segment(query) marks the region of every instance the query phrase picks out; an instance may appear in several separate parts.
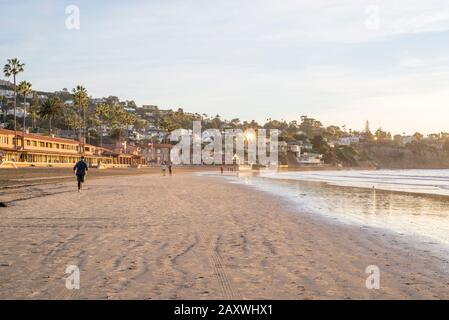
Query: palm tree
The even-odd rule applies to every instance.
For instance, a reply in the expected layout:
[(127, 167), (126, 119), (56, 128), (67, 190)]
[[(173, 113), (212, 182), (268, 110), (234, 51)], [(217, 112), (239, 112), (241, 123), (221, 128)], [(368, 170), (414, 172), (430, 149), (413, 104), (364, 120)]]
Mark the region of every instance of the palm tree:
[(63, 113), (62, 102), (61, 100), (57, 98), (52, 97), (48, 99), (43, 103), (43, 104), (40, 111), (40, 116), (45, 119), (49, 119), (49, 133), (51, 136), (52, 130), (52, 120), (62, 115)]
[(121, 136), (123, 125), (124, 116), (125, 112), (121, 106), (117, 105), (111, 105), (109, 116), (111, 128), (112, 128), (118, 132), (118, 141), (121, 141)]
[(78, 85), (71, 91), (73, 92), (74, 104), (78, 107), (78, 111), (81, 116), (81, 111), (83, 111), (83, 124), (84, 142), (86, 142), (86, 134), (87, 130), (86, 125), (86, 118), (88, 102), (88, 98), (87, 91), (83, 86), (79, 85)]
[(19, 73), (24, 71), (24, 68), (23, 68), (25, 64), (20, 62), (17, 58), (7, 59), (7, 63), (4, 67), (4, 75), (8, 78), (12, 76), (13, 77), (14, 93), (14, 131), (15, 135), (14, 144), (14, 148), (17, 149), (17, 137), (16, 116), (16, 109), (17, 105), (16, 100), (17, 93), (16, 82), (16, 77)]
[(83, 121), (81, 117), (76, 111), (75, 109), (71, 108), (67, 108), (65, 111), (64, 117), (65, 123), (68, 127), (69, 128), (75, 131), (78, 137), (79, 137), (79, 132), (83, 126)]
[(29, 112), (32, 119), (32, 128), (34, 129), (36, 125), (36, 120), (39, 115), (40, 105), (41, 103), (39, 97), (36, 92), (34, 92)]
[(98, 118), (99, 118), (100, 128), (100, 147), (104, 146), (103, 145), (103, 127), (105, 123), (106, 119), (108, 119), (110, 116), (111, 106), (107, 104), (99, 104), (96, 106), (95, 113)]
[(133, 114), (126, 112), (123, 115), (122, 121), (124, 126), (125, 126), (126, 130), (126, 137), (129, 138), (129, 126), (130, 126), (134, 124), (136, 120), (136, 118)]
[(26, 108), (26, 98), (28, 94), (32, 92), (32, 84), (26, 81), (21, 81), (18, 86), (18, 92), (22, 94), (23, 96), (23, 117), (22, 136), (22, 149), (26, 148), (25, 147), (25, 142), (26, 114), (27, 113)]

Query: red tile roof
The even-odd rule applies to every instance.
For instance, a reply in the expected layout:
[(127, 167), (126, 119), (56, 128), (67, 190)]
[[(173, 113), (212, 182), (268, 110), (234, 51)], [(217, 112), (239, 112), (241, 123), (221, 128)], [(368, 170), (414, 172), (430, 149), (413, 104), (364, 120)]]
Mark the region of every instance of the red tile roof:
[[(120, 153), (116, 153), (111, 150), (107, 148), (97, 146), (85, 143), (83, 144), (76, 140), (54, 137), (47, 136), (35, 134), (25, 133), (25, 138), (27, 138), (45, 141), (52, 142), (56, 142), (75, 145), (83, 145), (86, 147), (92, 147), (98, 150), (100, 150), (105, 154), (110, 154), (123, 155)], [(4, 129), (0, 128), (0, 134), (15, 135), (13, 130)], [(28, 149), (26, 147), (24, 151), (33, 152), (38, 152), (33, 149)], [(17, 131), (17, 134), (20, 138), (22, 135), (22, 131)], [(132, 156), (131, 154), (122, 154), (127, 156)], [(10, 148), (2, 148), (4, 150)], [(62, 153), (59, 150), (58, 153)], [(13, 150), (15, 149), (10, 149)], [(44, 151), (47, 152), (49, 151)]]
[[(62, 138), (57, 137), (53, 137), (35, 134), (25, 133), (25, 138), (29, 138), (34, 139), (47, 141), (64, 143), (75, 144), (79, 144), (79, 142), (75, 140)], [(14, 131), (13, 130), (3, 129), (0, 128), (0, 134), (5, 134), (14, 135)], [(17, 135), (21, 137), (22, 135), (22, 131), (17, 131)]]

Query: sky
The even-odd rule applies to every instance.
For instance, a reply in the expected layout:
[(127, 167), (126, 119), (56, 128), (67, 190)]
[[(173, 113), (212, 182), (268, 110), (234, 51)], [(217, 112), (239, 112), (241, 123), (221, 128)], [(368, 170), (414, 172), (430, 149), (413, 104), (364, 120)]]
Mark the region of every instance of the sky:
[[(17, 57), (26, 64), (25, 71), (18, 79), (30, 81), (37, 90), (54, 91), (82, 84), (93, 98), (114, 95), (123, 100), (133, 100), (138, 104), (154, 104), (162, 108), (182, 108), (187, 111), (221, 116), (226, 119), (237, 118), (262, 122), (268, 119), (298, 120), (302, 114), (317, 118), (327, 125), (344, 125), (355, 130), (362, 130), (368, 119), (373, 131), (380, 127), (395, 134), (429, 133), (449, 130), (449, 4), (447, 0), (316, 0), (312, 1), (298, 0), (230, 0), (224, 1), (206, 0), (64, 1), (58, 0), (20, 1), (0, 0), (0, 65), (8, 58)], [(79, 9), (79, 21), (71, 9), (71, 5)]]

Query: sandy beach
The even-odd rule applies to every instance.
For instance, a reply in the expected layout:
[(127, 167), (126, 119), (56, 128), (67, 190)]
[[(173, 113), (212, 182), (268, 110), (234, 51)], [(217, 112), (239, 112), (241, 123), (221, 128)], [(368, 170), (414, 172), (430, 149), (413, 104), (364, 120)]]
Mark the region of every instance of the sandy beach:
[[(407, 240), (378, 229), (342, 225), (306, 214), (276, 198), (243, 186), (228, 183), (216, 177), (201, 177), (187, 172), (170, 177), (157, 174), (123, 175), (88, 179), (85, 190), (79, 194), (73, 181), (61, 181), (24, 187), (2, 192), (1, 201), (7, 202), (8, 207), (0, 208), (0, 299), (295, 299), (445, 299), (449, 298), (449, 272), (447, 260), (424, 249), (412, 246)], [(65, 270), (68, 265), (78, 265), (81, 271), (80, 290), (68, 290), (65, 286)], [(368, 290), (365, 285), (366, 277), (365, 268), (370, 265), (378, 265), (381, 271), (380, 290)]]

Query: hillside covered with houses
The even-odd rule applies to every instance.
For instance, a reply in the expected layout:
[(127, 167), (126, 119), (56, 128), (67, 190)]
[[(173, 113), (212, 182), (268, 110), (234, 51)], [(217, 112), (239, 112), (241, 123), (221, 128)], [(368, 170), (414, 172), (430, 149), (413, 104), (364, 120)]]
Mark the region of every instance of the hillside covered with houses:
[(120, 100), (117, 96), (100, 97), (91, 97), (83, 86), (77, 86), (70, 90), (64, 87), (61, 91), (49, 92), (29, 89), (25, 91), (19, 84), (14, 95), (14, 84), (8, 81), (0, 80), (1, 128), (14, 130), (14, 97), (16, 97), (16, 130), (23, 130), (31, 134), (37, 134), (76, 140), (96, 146), (113, 148), (117, 146), (126, 145), (130, 148), (154, 144), (169, 144), (168, 133), (177, 128), (192, 129), (193, 120), (201, 121), (203, 129), (261, 129), (278, 129), (280, 133), (279, 138), (279, 162), (290, 167), (310, 166), (400, 168), (449, 168), (449, 133), (437, 133), (426, 136), (419, 133), (411, 135), (394, 135), (381, 129), (372, 131), (368, 121), (360, 131), (334, 125), (324, 126), (319, 120), (303, 115), (292, 121), (282, 121), (268, 118), (265, 123), (258, 123), (253, 120), (223, 119), (218, 115), (191, 113), (180, 108), (162, 109), (156, 105), (148, 104), (138, 105), (132, 100)]

